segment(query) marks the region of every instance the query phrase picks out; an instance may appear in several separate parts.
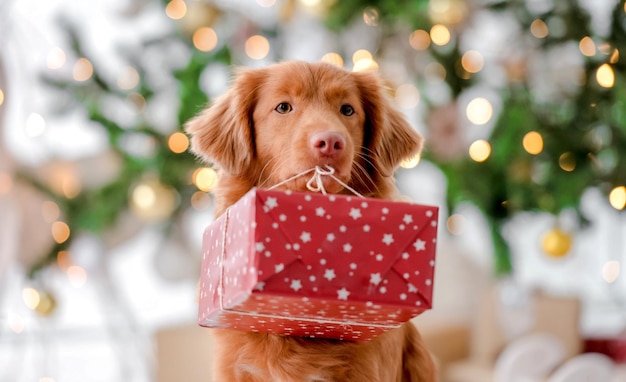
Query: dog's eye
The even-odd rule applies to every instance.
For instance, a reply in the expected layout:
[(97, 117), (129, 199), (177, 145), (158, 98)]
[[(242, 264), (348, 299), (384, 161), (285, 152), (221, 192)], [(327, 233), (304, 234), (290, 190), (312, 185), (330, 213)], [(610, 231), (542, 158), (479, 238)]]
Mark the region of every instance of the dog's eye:
[(292, 107), (289, 103), (285, 102), (283, 102), (279, 104), (278, 105), (275, 109), (278, 113), (282, 114), (286, 114), (292, 111)]
[(349, 116), (353, 115), (355, 111), (354, 110), (352, 106), (348, 104), (345, 104), (341, 106), (340, 111), (343, 115), (348, 116)]

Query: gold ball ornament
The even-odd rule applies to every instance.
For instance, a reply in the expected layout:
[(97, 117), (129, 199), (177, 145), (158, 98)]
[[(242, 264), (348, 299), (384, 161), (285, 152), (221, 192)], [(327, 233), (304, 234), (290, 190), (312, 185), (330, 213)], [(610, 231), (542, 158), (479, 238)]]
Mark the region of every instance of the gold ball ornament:
[(571, 234), (559, 228), (554, 228), (544, 234), (541, 240), (541, 247), (545, 254), (551, 257), (556, 258), (561, 258), (567, 255), (571, 249), (573, 240)]

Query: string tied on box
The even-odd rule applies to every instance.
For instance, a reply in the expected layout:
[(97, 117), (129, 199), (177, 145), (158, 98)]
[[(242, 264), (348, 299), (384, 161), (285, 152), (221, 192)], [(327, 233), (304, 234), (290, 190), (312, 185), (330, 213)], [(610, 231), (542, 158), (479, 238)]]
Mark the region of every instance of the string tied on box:
[(313, 173), (313, 174), (306, 184), (307, 190), (314, 192), (320, 192), (324, 195), (328, 195), (323, 184), (323, 177), (326, 176), (331, 178), (358, 197), (364, 198), (364, 196), (334, 175), (335, 170), (332, 166), (324, 165), (325, 169), (319, 166), (306, 170), (280, 182), (269, 188), (270, 190), (278, 187), (300, 177)]

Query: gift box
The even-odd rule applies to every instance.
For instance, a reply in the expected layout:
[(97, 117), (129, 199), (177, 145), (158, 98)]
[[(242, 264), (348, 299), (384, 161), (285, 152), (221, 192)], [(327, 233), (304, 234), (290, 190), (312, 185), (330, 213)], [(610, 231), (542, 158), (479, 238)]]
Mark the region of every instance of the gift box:
[(368, 340), (411, 319), (431, 307), (434, 272), (438, 207), (342, 195), (327, 195), (274, 190), (252, 189), (204, 231), (198, 323), (202, 326), (289, 335), (350, 340)]

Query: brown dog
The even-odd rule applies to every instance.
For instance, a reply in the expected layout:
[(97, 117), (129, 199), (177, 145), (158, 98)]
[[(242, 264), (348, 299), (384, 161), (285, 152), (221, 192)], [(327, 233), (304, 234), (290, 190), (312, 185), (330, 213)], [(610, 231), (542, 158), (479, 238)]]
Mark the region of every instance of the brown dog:
[[(253, 187), (271, 187), (316, 166), (331, 166), (340, 180), (364, 196), (391, 199), (396, 196), (393, 174), (400, 161), (420, 152), (423, 140), (390, 103), (378, 77), (372, 72), (353, 73), (325, 63), (286, 62), (265, 68), (240, 72), (230, 90), (186, 125), (186, 131), (192, 135), (192, 150), (208, 161), (220, 167), (220, 176), (215, 191), (217, 217)], [(366, 382), (435, 381), (435, 367), (414, 326), (408, 322), (400, 328), (389, 331), (368, 342), (353, 342), (250, 333), (231, 330), (216, 330), (215, 381), (228, 382), (279, 381), (283, 382), (342, 381)], [(306, 192), (306, 178), (299, 177), (282, 184), (280, 188)], [(333, 193), (350, 193), (339, 182), (324, 176), (324, 190)]]

